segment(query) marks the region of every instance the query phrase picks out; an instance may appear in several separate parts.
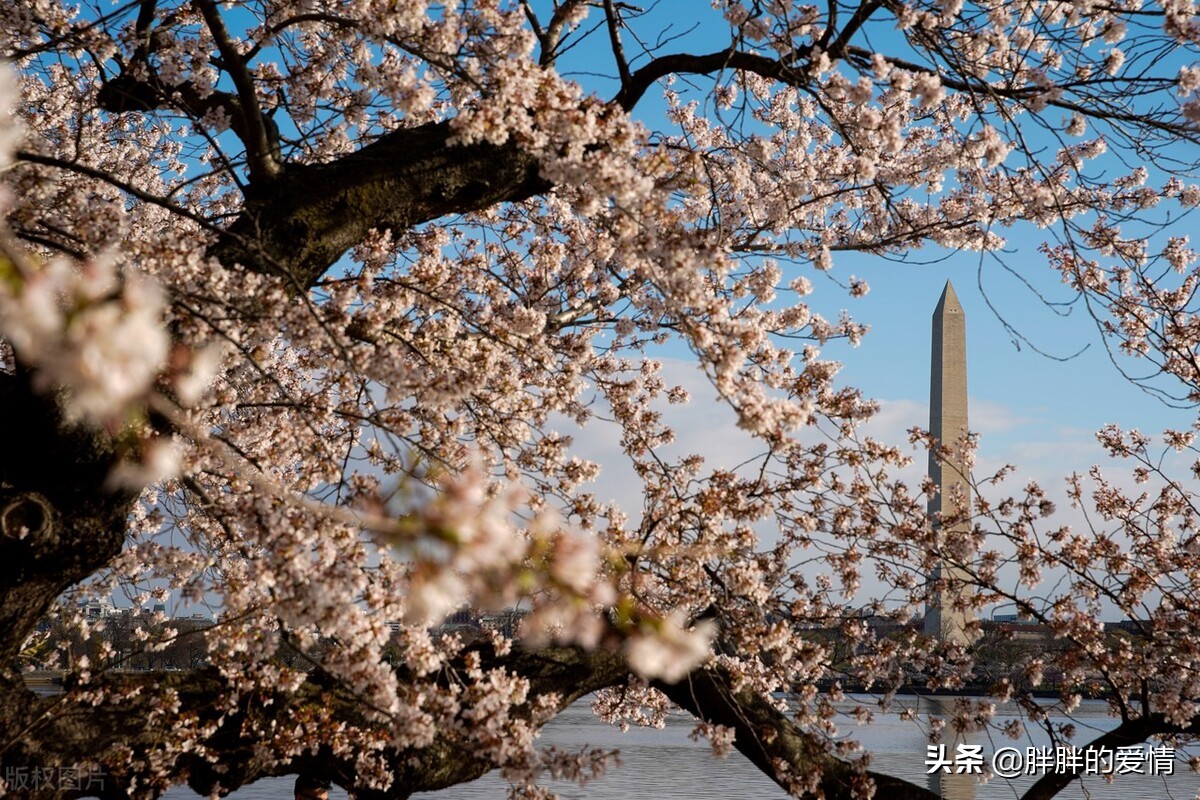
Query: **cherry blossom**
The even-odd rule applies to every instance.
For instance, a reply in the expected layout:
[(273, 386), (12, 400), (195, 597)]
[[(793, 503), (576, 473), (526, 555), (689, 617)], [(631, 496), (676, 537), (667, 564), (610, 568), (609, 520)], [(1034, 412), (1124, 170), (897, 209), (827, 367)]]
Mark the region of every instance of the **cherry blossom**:
[[(845, 269), (845, 252), (902, 260), (919, 250), (1001, 253), (1031, 229), (1046, 240), (1038, 260), (1088, 312), (1115, 358), (1150, 364), (1155, 388), (1198, 402), (1197, 256), (1174, 220), (1200, 203), (1195, 173), (1199, 29), (1190, 3), (922, 2), (844, 6), (722, 0), (686, 10), (698, 27), (676, 38), (677, 19), (621, 2), (475, 0), (459, 4), (362, 0), (149, 0), (113, 6), (45, 1), (0, 3), (0, 275), (0, 406), (38, 442), (0, 455), (0, 544), (14, 572), (0, 586), (0, 729), (23, 733), (0, 743), (0, 764), (101, 765), (135, 798), (185, 781), (210, 794), (302, 769), (327, 776), (364, 797), (404, 796), (501, 770), (519, 792), (539, 797), (539, 775), (592, 780), (613, 756), (538, 750), (538, 726), (586, 693), (612, 723), (658, 725), (672, 702), (686, 709), (719, 754), (736, 747), (793, 794), (919, 796), (923, 789), (878, 772), (844, 731), (898, 705), (907, 683), (954, 689), (983, 677), (983, 649), (926, 640), (914, 623), (931, 597), (943, 596), (976, 611), (1011, 602), (1056, 644), (993, 678), (990, 698), (960, 701), (934, 719), (899, 710), (927, 732), (1001, 730), (994, 700), (1014, 701), (1052, 740), (1089, 746), (1084, 732), (1056, 722), (1031, 689), (1057, 680), (1054, 714), (1072, 714), (1081, 684), (1101, 686), (1126, 741), (1194, 734), (1200, 709), (1194, 431), (1099, 430), (1112, 462), (1066, 476), (1074, 528), (1043, 486), (980, 473), (953, 513), (968, 533), (949, 537), (928, 518), (930, 484), (903, 480), (916, 455), (971, 451), (977, 442), (875, 441), (864, 429), (878, 405), (842, 380), (829, 343), (859, 344), (870, 326), (847, 311), (870, 287)], [(126, 672), (132, 653), (164, 653), (189, 635), (164, 615), (143, 614), (126, 647), (81, 609), (113, 595), (215, 610), (203, 666), (182, 674)], [(686, 356), (755, 455), (731, 465), (674, 449), (678, 409), (702, 396), (663, 365)], [(44, 620), (107, 646), (62, 657), (66, 691), (53, 701), (26, 692), (15, 669)], [(525, 613), (513, 635), (441, 627), (462, 606)], [(637, 493), (633, 508), (601, 496), (595, 480), (621, 463)], [(1112, 608), (1128, 623), (1119, 636), (1097, 622)], [(581, 443), (590, 436), (620, 455), (602, 460)], [(851, 685), (877, 694), (846, 713)]]

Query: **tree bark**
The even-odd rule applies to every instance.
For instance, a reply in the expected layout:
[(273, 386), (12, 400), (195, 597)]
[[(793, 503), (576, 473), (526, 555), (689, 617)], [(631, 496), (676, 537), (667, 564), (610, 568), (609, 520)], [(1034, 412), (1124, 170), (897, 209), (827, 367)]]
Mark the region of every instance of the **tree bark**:
[[(1193, 737), (1200, 732), (1200, 720), (1195, 720), (1187, 728), (1169, 723), (1164, 714), (1155, 713), (1147, 716), (1125, 720), (1115, 728), (1099, 736), (1081, 748), (1084, 755), (1088, 752), (1113, 751), (1119, 748), (1137, 745), (1147, 741), (1151, 736), (1168, 734)], [(1048, 772), (1038, 779), (1022, 796), (1021, 800), (1051, 800), (1084, 773), (1082, 769)]]
[[(231, 713), (224, 702), (233, 689), (211, 668), (185, 673), (130, 673), (99, 676), (87, 687), (121, 700), (101, 703), (83, 713), (63, 713), (61, 697), (39, 697), (20, 686), (6, 684), (0, 697), (0, 730), (18, 733), (15, 739), (2, 743), (0, 763), (5, 769), (40, 769), (51, 775), (64, 768), (82, 768), (101, 753), (100, 780), (88, 788), (43, 787), (25, 794), (32, 800), (63, 800), (97, 794), (103, 800), (126, 800), (130, 764), (155, 763), (164, 749), (166, 732), (148, 723), (164, 701), (176, 707), (173, 716), (215, 726), (196, 750), (213, 752), (220, 761), (186, 753), (168, 766), (167, 773), (184, 779), (195, 792), (230, 791), (263, 778), (304, 772), (325, 777), (355, 792), (358, 800), (403, 800), (415, 792), (436, 790), (479, 778), (495, 766), (478, 755), (472, 742), (448, 730), (420, 751), (392, 750), (385, 755), (394, 781), (388, 790), (371, 790), (360, 784), (355, 761), (339, 756), (327, 747), (276, 764), (276, 755), (244, 731), (287, 730), (321, 710), (329, 724), (340, 723), (372, 729), (383, 723), (366, 715), (361, 705), (324, 675), (315, 671), (294, 695), (242, 696)], [(732, 691), (728, 675), (718, 669), (701, 669), (676, 685), (658, 685), (671, 699), (701, 719), (735, 728), (737, 749), (772, 778), (782, 763), (797, 777), (821, 770), (820, 788), (828, 800), (847, 800), (870, 779), (878, 795), (895, 800), (938, 800), (925, 788), (879, 773), (855, 771), (850, 765), (828, 754), (773, 705), (747, 691)], [(556, 693), (560, 711), (586, 694), (627, 681), (630, 674), (621, 654), (572, 648), (516, 649), (502, 657), (485, 645), (475, 649), (485, 668), (501, 667), (530, 681), (530, 698)]]
[[(189, 720), (195, 729), (210, 725), (211, 731), (189, 752), (164, 765), (167, 775), (184, 779), (193, 790), (205, 795), (219, 788), (226, 792), (266, 777), (304, 772), (325, 777), (353, 791), (359, 800), (402, 800), (414, 792), (440, 789), (478, 778), (495, 766), (477, 753), (477, 746), (453, 730), (443, 731), (431, 745), (417, 750), (392, 750), (385, 753), (393, 783), (388, 790), (371, 790), (360, 784), (355, 758), (347, 758), (326, 747), (279, 762), (279, 755), (249, 731), (289, 731), (299, 724), (345, 724), (369, 730), (386, 730), (386, 722), (366, 712), (360, 702), (327, 676), (314, 671), (295, 694), (240, 696), (232, 713), (225, 702), (234, 690), (212, 667), (184, 673), (114, 673), (98, 677), (86, 686), (67, 687), (67, 692), (97, 690), (111, 698), (81, 712), (58, 696), (40, 697), (22, 686), (19, 678), (0, 687), (0, 768), (54, 775), (65, 769), (92, 767), (100, 777), (91, 787), (74, 789), (57, 786), (26, 788), (21, 795), (32, 800), (58, 800), (95, 795), (105, 800), (125, 800), (132, 766), (160, 763), (171, 746), (178, 744), (170, 729), (152, 724), (164, 702), (174, 709), (169, 717)], [(556, 693), (560, 711), (585, 694), (625, 681), (629, 673), (618, 653), (554, 647), (535, 651), (517, 649), (498, 657), (488, 645), (475, 649), (485, 668), (500, 667), (530, 680), (530, 699)], [(213, 759), (193, 753), (214, 753)]]
[(353, 153), (326, 164), (288, 165), (277, 179), (263, 185), (251, 185), (244, 209), (209, 251), (224, 264), (287, 277), (298, 290), (310, 287), (348, 250), (362, 241), (371, 229), (405, 230), (439, 217), (481, 210), (505, 201), (519, 201), (548, 190), (551, 185), (539, 176), (537, 160), (512, 143), (454, 145), (450, 123), (441, 122), (395, 131)]
[(108, 489), (106, 480), (116, 455), (115, 444), (105, 435), (65, 421), (55, 397), (36, 391), (30, 373), (19, 367), (14, 374), (0, 373), (0, 418), (9, 421), (4, 444), (0, 449), (0, 632), (0, 672), (11, 675), (21, 647), (63, 591), (97, 571), (120, 553), (125, 541), (125, 521), (133, 498), (127, 493)]
[(736, 688), (736, 683), (727, 672), (719, 668), (708, 668), (695, 671), (683, 681), (674, 685), (655, 683), (656, 687), (675, 703), (703, 721), (731, 728), (735, 731), (734, 746), (757, 767), (786, 790), (791, 791), (795, 788), (787, 778), (780, 775), (779, 766), (783, 766), (798, 779), (816, 773), (820, 774), (818, 785), (826, 800), (848, 800), (853, 797), (864, 796), (868, 783), (874, 784), (874, 796), (891, 800), (940, 800), (938, 795), (925, 788), (901, 779), (868, 770), (859, 771), (852, 765), (829, 754), (812, 735), (800, 728), (773, 704), (750, 690)]

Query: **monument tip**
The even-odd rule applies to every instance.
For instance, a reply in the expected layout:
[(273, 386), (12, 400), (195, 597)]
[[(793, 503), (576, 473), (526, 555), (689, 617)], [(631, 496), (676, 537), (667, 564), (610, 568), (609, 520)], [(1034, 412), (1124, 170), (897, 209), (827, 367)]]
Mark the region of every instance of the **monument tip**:
[(962, 308), (955, 292), (951, 281), (947, 280), (935, 310), (935, 316), (943, 314), (947, 312), (956, 313), (962, 313)]

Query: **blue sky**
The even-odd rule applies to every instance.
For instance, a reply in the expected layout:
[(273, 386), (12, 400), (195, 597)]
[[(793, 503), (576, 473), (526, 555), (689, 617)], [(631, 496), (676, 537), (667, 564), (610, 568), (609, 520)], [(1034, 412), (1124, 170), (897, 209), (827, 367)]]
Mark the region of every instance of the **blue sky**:
[[(857, 348), (836, 341), (824, 346), (823, 356), (842, 362), (841, 383), (856, 386), (882, 405), (868, 432), (889, 442), (904, 443), (907, 428), (928, 425), (931, 315), (947, 279), (952, 280), (966, 315), (971, 429), (981, 435), (976, 477), (1012, 462), (1019, 470), (998, 491), (1017, 494), (1030, 479), (1042, 483), (1058, 506), (1055, 524), (1084, 525), (1083, 517), (1065, 503), (1064, 477), (1098, 464), (1122, 486), (1133, 488), (1128, 465), (1109, 460), (1095, 439), (1095, 431), (1112, 422), (1156, 436), (1165, 427), (1188, 429), (1196, 420), (1195, 409), (1173, 408), (1128, 380), (1113, 363), (1095, 321), (1039, 250), (1042, 242), (1056, 243), (1056, 231), (1022, 224), (999, 232), (1008, 241), (1004, 253), (950, 252), (933, 248), (912, 252), (907, 264), (859, 253), (835, 253), (833, 271), (826, 276), (805, 265), (784, 265), (784, 284), (800, 272), (813, 281), (812, 307), (832, 319), (844, 308), (871, 329)], [(719, 405), (681, 348), (665, 350), (664, 378), (686, 385), (694, 399), (687, 406), (664, 409), (679, 438), (667, 455), (696, 451), (704, 455), (710, 467), (731, 467), (758, 451), (736, 427), (733, 414)], [(605, 465), (594, 491), (603, 499), (617, 499), (635, 518), (640, 508), (637, 488), (607, 428), (597, 424), (576, 435), (581, 454)], [(672, 33), (687, 31), (695, 18), (705, 22), (661, 52), (704, 52), (728, 46), (728, 28), (698, 2), (686, 16), (675, 3), (658, 3), (643, 21), (649, 29), (673, 23)], [(605, 98), (616, 89), (605, 36), (596, 35), (559, 64), (562, 70)], [(1111, 152), (1086, 167), (1091, 179), (1121, 175), (1141, 162), (1129, 153)], [(662, 103), (652, 88), (632, 115), (652, 126), (661, 122)], [(1048, 161), (1060, 144), (1053, 135), (1022, 127), (1021, 134)], [(677, 81), (674, 88), (705, 107), (706, 80), (698, 78)], [(886, 20), (872, 31), (873, 44), (887, 49), (905, 46)], [(854, 274), (872, 286), (866, 297), (854, 299), (842, 288)], [(925, 469), (926, 454), (913, 450), (914, 464), (904, 475), (918, 483)], [(1134, 375), (1153, 374), (1153, 365), (1118, 357), (1119, 363)], [(1189, 479), (1187, 454), (1169, 458), (1179, 479)], [(1166, 235), (1186, 233), (1194, 216), (1173, 223)], [(1166, 205), (1151, 217), (1164, 221), (1179, 211)], [(1178, 52), (1157, 66), (1177, 69)], [(1026, 164), (1015, 151), (1007, 163), (1018, 168)], [(1171, 393), (1180, 388), (1160, 379), (1157, 385)], [(1046, 112), (1047, 124), (1057, 124), (1057, 115)], [(1180, 153), (1184, 161), (1195, 160), (1192, 153)], [(1162, 176), (1152, 174), (1150, 184), (1158, 184)], [(1160, 233), (1154, 253), (1166, 240)], [(638, 52), (626, 39), (627, 53)], [(863, 594), (873, 590), (868, 577)], [(1149, 230), (1130, 227), (1131, 234)], [(1058, 305), (1048, 307), (1038, 296)]]
[[(814, 307), (831, 318), (843, 307), (872, 330), (855, 350), (833, 342), (825, 353), (843, 362), (842, 380), (881, 400), (925, 403), (928, 390), (929, 317), (946, 280), (952, 279), (968, 317), (969, 389), (973, 399), (1000, 415), (1003, 408), (1008, 424), (1002, 432), (976, 415), (971, 426), (985, 434), (984, 447), (1003, 447), (1025, 442), (1052, 442), (1062, 429), (1093, 431), (1110, 421), (1155, 432), (1166, 426), (1187, 427), (1194, 419), (1193, 412), (1173, 410), (1125, 380), (1110, 361), (1094, 323), (1078, 303), (1063, 317), (1047, 308), (991, 255), (948, 252), (934, 249), (913, 252), (911, 263), (902, 264), (859, 253), (836, 253), (832, 278), (844, 284), (852, 274), (869, 280), (870, 295), (856, 300), (815, 270), (799, 268), (815, 282)], [(635, 29), (657, 33), (646, 45), (662, 44), (659, 53), (712, 51), (729, 45), (729, 27), (707, 3), (643, 3), (646, 13), (632, 22)], [(601, 97), (611, 97), (619, 88), (600, 9), (594, 8), (574, 37), (599, 26), (578, 46), (567, 49), (557, 67)], [(1009, 239), (1008, 252), (997, 255), (1052, 301), (1069, 302), (1074, 294), (1052, 272), (1036, 247), (1054, 233), (1027, 227), (999, 232)], [(665, 105), (658, 90), (652, 87), (632, 114), (652, 127), (662, 124)], [(870, 26), (873, 45), (897, 52), (908, 48), (885, 16)], [(684, 77), (673, 87), (704, 104), (710, 82), (704, 78)], [(637, 40), (626, 32), (625, 48), (635, 69), (647, 60)], [(1116, 173), (1132, 166), (1111, 153), (1095, 166)], [(1018, 348), (997, 312), (1026, 340)], [(1037, 145), (1053, 145), (1049, 137), (1022, 130)], [(549, 17), (549, 2), (532, 4), (544, 18)], [(1061, 362), (1038, 351), (1062, 357), (1084, 350), (1080, 355)], [(785, 266), (785, 282), (799, 270)], [(259, 59), (268, 60), (275, 56), (266, 50)], [(926, 425), (924, 414), (911, 424)]]
[[(898, 265), (866, 258), (852, 270), (871, 281), (872, 289), (865, 299), (851, 300), (836, 287), (817, 284), (813, 299), (848, 309), (873, 327), (857, 349), (831, 343), (823, 352), (845, 364), (840, 378), (881, 402), (878, 416), (865, 430), (872, 436), (907, 447), (905, 431), (912, 426), (927, 427), (932, 313), (947, 278), (952, 279), (966, 315), (970, 428), (981, 435), (975, 477), (988, 476), (1007, 463), (1018, 469), (1003, 485), (986, 490), (995, 498), (1020, 492), (1031, 479), (1039, 482), (1059, 509), (1046, 528), (1067, 524), (1084, 531), (1087, 521), (1066, 501), (1064, 478), (1074, 472), (1085, 474), (1094, 463), (1121, 486), (1134, 490), (1129, 465), (1110, 460), (1095, 440), (1095, 431), (1111, 421), (1155, 435), (1164, 427), (1188, 428), (1196, 417), (1193, 410), (1172, 409), (1123, 378), (1109, 360), (1093, 321), (1079, 309), (1064, 319), (1030, 301), (1024, 290), (984, 275), (990, 301), (1005, 313), (1009, 323), (1043, 350), (1068, 354), (1090, 344), (1082, 354), (1062, 362), (1050, 359), (1027, 346), (1015, 347), (1001, 322), (989, 310), (976, 280), (977, 254), (959, 254), (929, 266)], [(691, 360), (663, 357), (664, 380), (683, 384), (693, 394), (690, 404), (662, 408), (678, 437), (662, 454), (668, 457), (694, 451), (704, 456), (709, 468), (732, 468), (762, 451), (736, 425), (734, 414), (719, 402)], [(640, 485), (626, 465), (610, 424), (594, 423), (575, 434), (579, 453), (600, 463), (604, 469), (592, 489), (603, 500), (617, 500), (635, 523), (641, 512)], [(925, 476), (925, 451), (908, 447), (914, 463), (901, 474), (914, 486)], [(864, 602), (887, 592), (868, 571), (855, 602)], [(1032, 245), (1013, 256), (1025, 259), (1030, 269), (1054, 280)], [(1169, 460), (1178, 478), (1187, 480), (1189, 456), (1172, 454)], [(1105, 606), (1104, 620), (1123, 618), (1115, 608)], [(1056, 579), (1051, 570), (1039, 588), (1049, 591)], [(844, 279), (851, 273), (847, 264), (833, 272)], [(769, 542), (772, 533), (765, 529), (759, 532)]]
[[(837, 253), (831, 275), (825, 276), (805, 266), (786, 266), (784, 283), (800, 270), (814, 281), (813, 306), (830, 318), (844, 308), (871, 329), (857, 349), (836, 341), (826, 346), (823, 353), (845, 365), (839, 380), (882, 402), (880, 418), (871, 431), (892, 441), (903, 441), (906, 428), (928, 424), (930, 317), (947, 278), (953, 280), (967, 317), (971, 429), (981, 433), (980, 465), (984, 468), (1011, 461), (1021, 468), (1013, 489), (1030, 476), (1059, 487), (1063, 476), (1106, 461), (1093, 432), (1111, 421), (1153, 434), (1168, 426), (1187, 429), (1195, 419), (1195, 411), (1173, 409), (1126, 380), (1110, 361), (1095, 324), (1078, 303), (1063, 317), (1046, 306), (993, 256), (932, 250), (916, 251), (908, 264), (857, 253)], [(696, 448), (708, 456), (711, 466), (732, 466), (745, 455), (745, 437), (735, 427), (733, 415), (713, 401), (698, 373), (685, 363), (683, 351), (666, 350), (681, 360), (666, 365), (667, 379), (686, 383), (693, 392), (693, 403), (670, 413), (681, 440), (674, 451)], [(1054, 302), (1069, 302), (1074, 295), (1051, 270), (1037, 246), (1053, 233), (1027, 227), (1006, 231), (1008, 251), (1000, 255), (1009, 267)], [(577, 435), (581, 453), (608, 467), (595, 489), (602, 497), (612, 496), (634, 513), (640, 506), (609, 431), (597, 424)], [(602, 74), (613, 69), (602, 30), (564, 59), (561, 69), (604, 97), (613, 95), (617, 83)], [(728, 31), (710, 9), (694, 15), (706, 21), (691, 34), (665, 48), (665, 52), (710, 50), (728, 45)], [(663, 103), (653, 88), (633, 114), (651, 124), (661, 120)], [(651, 31), (670, 24), (680, 5), (659, 2), (648, 19)], [(872, 288), (866, 298), (852, 299), (842, 287), (852, 274), (866, 279)], [(1018, 346), (996, 313), (1027, 340)], [(1052, 359), (1036, 350), (1062, 357), (1084, 351), (1068, 360)], [(674, 30), (685, 31), (692, 23), (684, 18)], [(603, 17), (595, 10), (587, 25), (597, 24)], [(920, 469), (925, 457), (914, 452)], [(1102, 166), (1116, 168), (1110, 158)]]
[[(1008, 240), (1007, 252), (996, 254), (954, 253), (934, 248), (912, 252), (910, 264), (857, 253), (836, 253), (831, 277), (844, 285), (852, 274), (867, 279), (872, 289), (866, 298), (854, 299), (823, 275), (807, 268), (798, 268), (814, 282), (813, 306), (830, 318), (843, 308), (872, 328), (858, 349), (832, 342), (824, 352), (845, 364), (841, 379), (877, 399), (927, 407), (930, 336), (929, 320), (946, 279), (952, 279), (967, 316), (970, 394), (975, 406), (971, 428), (982, 433), (984, 453), (1032, 452), (1037, 448), (1079, 455), (1080, 440), (1111, 421), (1155, 433), (1168, 426), (1186, 429), (1195, 419), (1195, 411), (1173, 409), (1125, 379), (1110, 360), (1096, 325), (1080, 302), (1056, 312), (1044, 305), (1021, 281), (1025, 280), (1052, 302), (1069, 303), (1074, 297), (1038, 250), (1039, 243), (1054, 239), (1054, 232), (1027, 225), (998, 232)], [(635, 24), (642, 29), (680, 36), (659, 53), (714, 50), (729, 45), (729, 27), (705, 4), (687, 4), (688, 14), (680, 14), (680, 3), (651, 3)], [(617, 87), (606, 36), (599, 30), (560, 61), (559, 68), (601, 96), (611, 96)], [(1125, 154), (1109, 153), (1087, 169), (1095, 178), (1102, 170), (1113, 176), (1139, 163)], [(907, 48), (889, 20), (883, 19), (870, 31), (873, 45), (887, 49)], [(657, 89), (651, 89), (633, 114), (653, 126), (661, 121), (662, 104)], [(675, 88), (704, 103), (707, 84), (703, 77), (678, 81)], [(647, 60), (628, 34), (624, 41), (634, 69)], [(1048, 135), (1022, 129), (1033, 146), (1058, 146)], [(1082, 470), (1104, 456), (1097, 446), (1090, 461), (1061, 466)], [(1151, 365), (1123, 361), (1134, 373), (1145, 374)], [(594, 9), (583, 28), (602, 23), (603, 15)], [(909, 424), (926, 426), (928, 412), (923, 410)], [(1025, 340), (1021, 341), (1005, 328), (1000, 316)], [(786, 280), (798, 269), (784, 265)], [(1022, 164), (1014, 151), (1009, 163)], [(1051, 149), (1039, 157), (1053, 158)], [(1021, 278), (1007, 271), (999, 259)]]
[[(843, 308), (872, 327), (857, 348), (840, 341), (827, 344), (822, 353), (844, 365), (838, 381), (859, 388), (882, 404), (877, 432), (899, 441), (909, 426), (927, 427), (932, 313), (947, 279), (952, 280), (966, 315), (971, 430), (981, 433), (980, 464), (1015, 462), (1023, 474), (1062, 477), (1073, 471), (1085, 472), (1092, 463), (1110, 463), (1093, 438), (1095, 431), (1111, 421), (1155, 435), (1165, 427), (1188, 428), (1195, 419), (1195, 410), (1172, 408), (1125, 379), (1110, 361), (1095, 324), (1080, 307), (1064, 318), (1045, 308), (998, 268), (985, 266), (986, 301), (977, 281), (978, 254), (961, 253), (927, 266), (900, 265), (865, 256), (856, 256), (857, 264), (837, 263), (832, 276), (843, 280), (852, 273), (869, 281), (872, 289), (865, 298), (853, 299), (818, 275), (812, 300), (828, 315)], [(717, 409), (712, 395), (680, 354), (678, 360), (666, 357), (666, 379), (685, 383), (694, 392), (691, 404), (670, 412), (683, 449), (688, 430), (704, 432), (704, 439), (723, 441), (727, 447), (739, 436), (732, 413)], [(1065, 360), (1054, 360), (1024, 343), (1019, 347), (987, 304), (989, 299), (1011, 325), (1040, 349), (1056, 355), (1083, 352)], [(1033, 245), (1015, 256), (1054, 280)], [(722, 461), (718, 447), (702, 447), (714, 462)], [(1059, 297), (1069, 298), (1070, 290), (1058, 286)]]
[[(845, 366), (842, 377), (871, 396), (884, 400), (913, 400), (927, 404), (931, 314), (946, 279), (952, 279), (966, 315), (968, 342), (968, 390), (973, 403), (970, 426), (983, 434), (981, 454), (1006, 451), (1022, 443), (1048, 444), (1066, 436), (1075, 442), (1080, 431), (1090, 433), (1111, 422), (1153, 433), (1170, 426), (1186, 428), (1196, 419), (1194, 410), (1173, 408), (1127, 380), (1111, 361), (1096, 325), (1080, 302), (1067, 308), (1064, 316), (1049, 308), (990, 256), (963, 252), (924, 266), (901, 265), (870, 257), (858, 257), (853, 265), (842, 262), (836, 272), (854, 273), (867, 279), (872, 288), (867, 297), (842, 303), (872, 328), (858, 348), (832, 347), (826, 351), (841, 358)], [(1056, 278), (1037, 249), (1038, 239), (1028, 234), (1014, 239), (1014, 252), (1004, 258), (1050, 300), (1068, 302), (1074, 294)], [(985, 406), (994, 414), (1006, 413), (1008, 425), (1000, 426), (1001, 419), (988, 421)], [(1150, 365), (1123, 359), (1125, 367), (1144, 372)], [(1005, 321), (1029, 342), (1020, 342), (1005, 327)]]

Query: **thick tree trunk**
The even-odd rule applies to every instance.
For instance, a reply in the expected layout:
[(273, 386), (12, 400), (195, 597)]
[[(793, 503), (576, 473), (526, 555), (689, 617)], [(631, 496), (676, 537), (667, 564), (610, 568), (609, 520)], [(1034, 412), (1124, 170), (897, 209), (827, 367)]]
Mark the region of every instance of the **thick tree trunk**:
[(451, 145), (452, 131), (448, 121), (395, 131), (354, 153), (326, 164), (287, 166), (280, 177), (268, 183), (252, 185), (244, 209), (210, 252), (228, 266), (239, 265), (259, 272), (287, 276), (298, 289), (312, 286), (339, 257), (362, 240), (371, 229), (405, 230), (438, 217), (480, 210), (502, 202), (526, 199), (551, 187), (539, 176), (537, 160), (513, 144)]
[(106, 480), (115, 456), (113, 443), (104, 435), (64, 421), (55, 398), (35, 392), (28, 372), (20, 369), (14, 375), (0, 373), (0, 419), (6, 420), (8, 429), (0, 453), (0, 632), (0, 671), (11, 671), (21, 646), (62, 592), (98, 570), (121, 552), (125, 536), (125, 522), (132, 498), (128, 494), (107, 489)]
[[(352, 790), (360, 800), (401, 800), (414, 792), (440, 789), (480, 777), (495, 766), (478, 754), (476, 745), (449, 729), (420, 751), (392, 750), (385, 754), (394, 783), (386, 792), (359, 787), (356, 760), (337, 755), (327, 747), (277, 764), (279, 753), (264, 744), (264, 736), (246, 735), (249, 731), (289, 731), (298, 725), (311, 724), (315, 713), (328, 719), (328, 727), (341, 723), (367, 730), (386, 729), (386, 722), (368, 716), (359, 701), (317, 672), (294, 694), (241, 696), (230, 711), (227, 701), (234, 689), (212, 668), (186, 673), (124, 673), (98, 677), (86, 687), (67, 687), (68, 692), (97, 690), (114, 699), (65, 714), (61, 697), (38, 697), (17, 682), (0, 685), (0, 729), (7, 738), (0, 740), (0, 766), (10, 774), (62, 775), (64, 770), (98, 770), (90, 788), (50, 783), (36, 788), (27, 785), (20, 793), (31, 800), (53, 800), (98, 795), (104, 800), (124, 800), (131, 771), (144, 764), (163, 764), (166, 774), (185, 780), (196, 791), (205, 795), (217, 788), (231, 790), (265, 777), (303, 771), (326, 777)], [(499, 666), (530, 680), (530, 700), (553, 693), (559, 697), (558, 708), (564, 708), (583, 695), (625, 681), (629, 674), (619, 654), (554, 647), (536, 651), (515, 650), (501, 658), (486, 647), (476, 650), (485, 668)], [(180, 733), (168, 725), (173, 719), (188, 719), (191, 730), (210, 729), (183, 755), (167, 756), (179, 743)], [(165, 703), (174, 710), (157, 725), (153, 723)]]
[[(734, 746), (756, 766), (786, 790), (795, 791), (809, 775), (820, 773), (819, 789), (827, 800), (849, 799), (858, 796), (865, 797), (868, 784), (873, 784), (875, 797), (891, 800), (939, 800), (938, 795), (925, 788), (891, 776), (866, 770), (857, 772), (853, 766), (829, 754), (812, 735), (802, 730), (774, 705), (762, 697), (746, 689), (734, 689), (735, 682), (723, 669), (699, 669), (679, 684), (656, 684), (673, 702), (703, 721), (734, 729)], [(776, 765), (784, 765), (792, 779), (780, 775)]]

